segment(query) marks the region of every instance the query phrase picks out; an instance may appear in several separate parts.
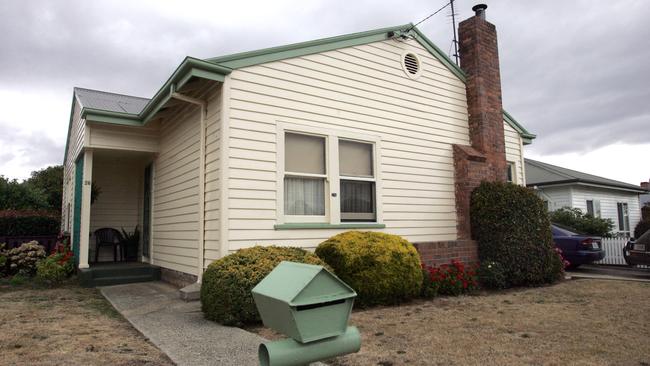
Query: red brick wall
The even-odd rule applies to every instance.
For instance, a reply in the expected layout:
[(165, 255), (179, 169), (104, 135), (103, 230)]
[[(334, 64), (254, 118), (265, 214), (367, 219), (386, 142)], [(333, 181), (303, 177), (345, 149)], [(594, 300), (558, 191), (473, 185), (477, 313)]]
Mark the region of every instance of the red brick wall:
[(471, 146), (454, 145), (454, 168), (457, 220), (458, 240), (471, 240), (470, 214), (469, 207), (471, 192), (483, 181), (505, 181), (507, 165), (505, 155), (502, 103), (497, 39), (495, 26), (479, 16), (474, 16), (460, 23), (459, 28), (461, 67), (467, 75), (466, 87), (469, 118), (469, 129)]
[(473, 264), (478, 262), (478, 250), (477, 243), (472, 240), (459, 240), (455, 241), (427, 242), (417, 243), (413, 243), (420, 255), (422, 264), (436, 267), (442, 264), (449, 264), (453, 258), (469, 264)]

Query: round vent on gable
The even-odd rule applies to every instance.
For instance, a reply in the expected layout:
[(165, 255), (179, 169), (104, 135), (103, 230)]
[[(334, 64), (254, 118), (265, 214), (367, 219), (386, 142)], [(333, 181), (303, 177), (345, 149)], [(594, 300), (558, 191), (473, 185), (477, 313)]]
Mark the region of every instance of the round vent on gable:
[(420, 74), (421, 70), (421, 63), (419, 57), (415, 53), (409, 52), (404, 54), (402, 59), (402, 63), (404, 70), (408, 76), (412, 78), (416, 78)]

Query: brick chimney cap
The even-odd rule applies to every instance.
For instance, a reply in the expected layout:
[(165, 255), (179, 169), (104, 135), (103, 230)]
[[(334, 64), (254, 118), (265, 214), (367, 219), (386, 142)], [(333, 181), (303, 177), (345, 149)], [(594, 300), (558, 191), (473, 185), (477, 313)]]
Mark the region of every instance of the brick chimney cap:
[(488, 6), (485, 4), (478, 4), (474, 6), (473, 5), (472, 9), (477, 15), (482, 12), (484, 12), (487, 8)]

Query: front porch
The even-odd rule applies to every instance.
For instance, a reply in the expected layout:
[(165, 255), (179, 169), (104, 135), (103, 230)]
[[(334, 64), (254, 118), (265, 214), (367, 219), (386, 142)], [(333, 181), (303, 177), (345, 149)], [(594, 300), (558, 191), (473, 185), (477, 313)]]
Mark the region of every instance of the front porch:
[[(83, 162), (77, 172), (83, 178), (77, 177), (80, 189), (75, 192), (75, 205), (73, 235), (74, 248), (77, 255), (79, 269), (100, 268), (104, 270), (119, 268), (135, 268), (137, 263), (149, 263), (151, 188), (151, 170), (150, 165), (154, 158), (152, 153), (121, 150), (97, 149), (87, 149), (82, 156)], [(110, 232), (109, 239), (100, 240), (97, 235), (99, 228)], [(133, 262), (134, 265), (125, 266), (126, 262)], [(106, 266), (111, 263), (118, 267)], [(100, 241), (107, 244), (98, 245)]]

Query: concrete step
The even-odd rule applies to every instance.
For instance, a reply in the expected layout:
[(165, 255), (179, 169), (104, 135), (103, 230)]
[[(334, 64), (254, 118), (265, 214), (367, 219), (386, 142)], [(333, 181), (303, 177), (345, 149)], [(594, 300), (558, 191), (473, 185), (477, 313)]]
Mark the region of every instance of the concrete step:
[(93, 287), (106, 286), (125, 284), (131, 283), (146, 282), (154, 281), (156, 280), (153, 276), (149, 275), (135, 275), (131, 276), (104, 277), (93, 279)]
[(78, 272), (80, 283), (83, 287), (88, 287), (105, 286), (138, 282), (155, 281), (161, 278), (160, 267), (144, 263), (111, 263), (107, 264), (94, 264), (90, 268), (82, 269)]

